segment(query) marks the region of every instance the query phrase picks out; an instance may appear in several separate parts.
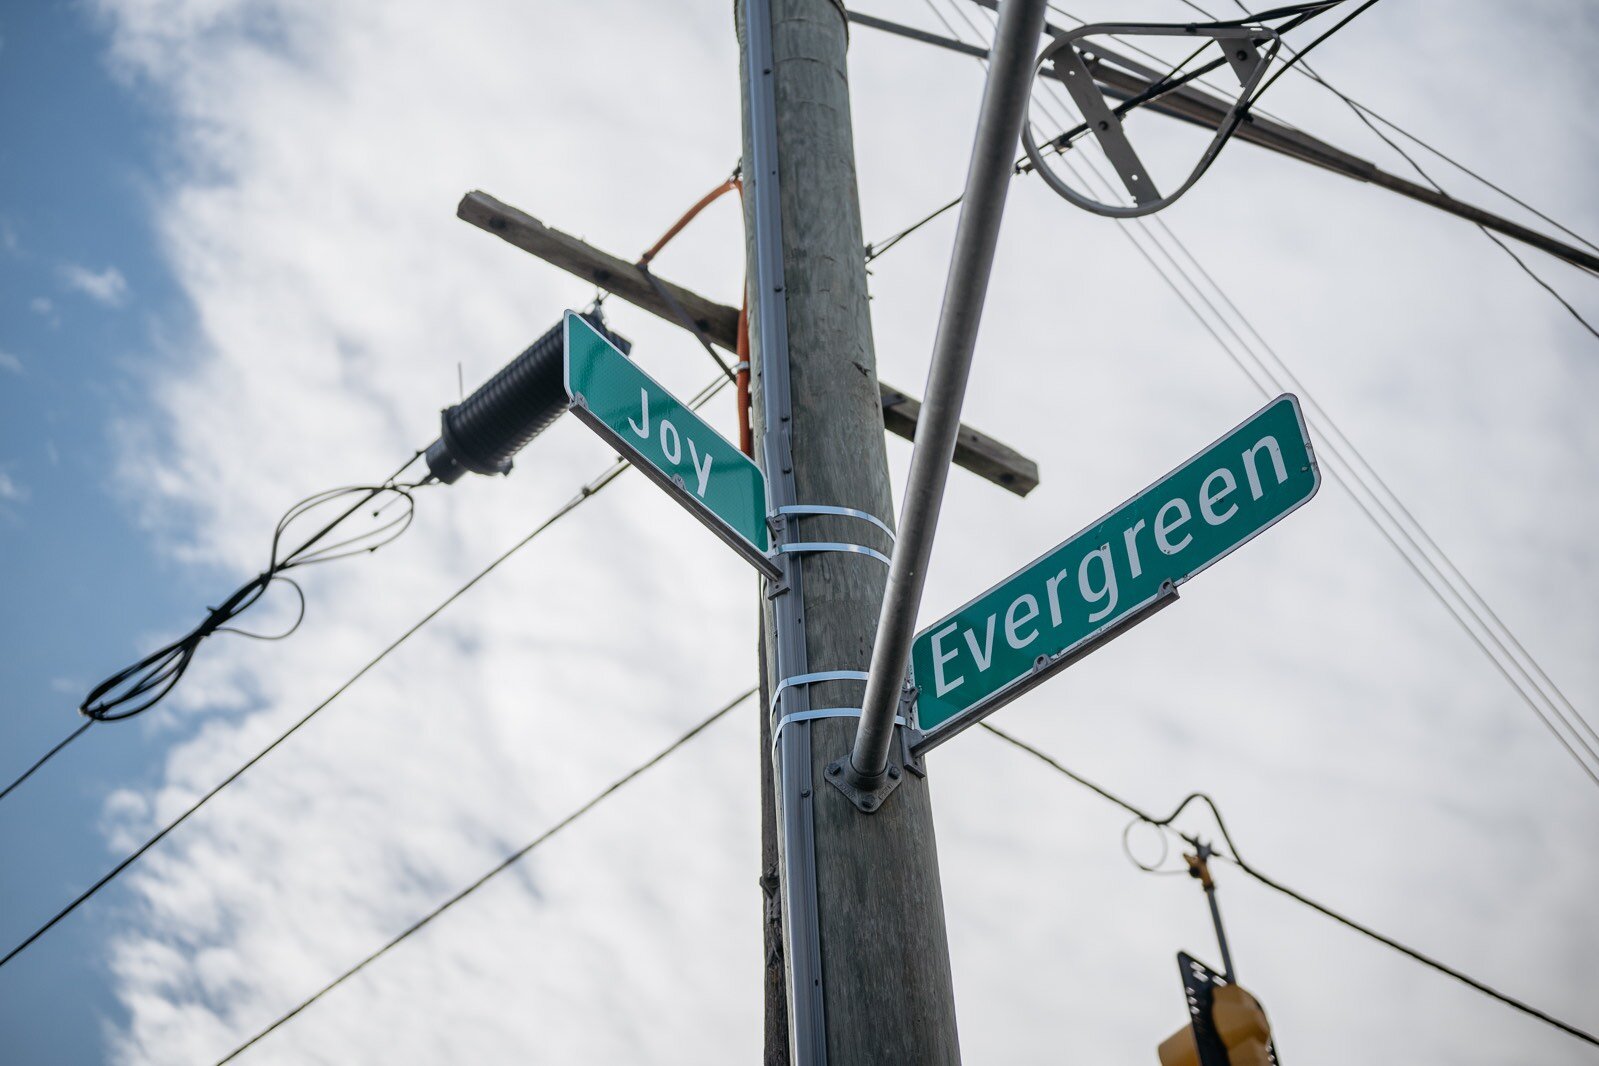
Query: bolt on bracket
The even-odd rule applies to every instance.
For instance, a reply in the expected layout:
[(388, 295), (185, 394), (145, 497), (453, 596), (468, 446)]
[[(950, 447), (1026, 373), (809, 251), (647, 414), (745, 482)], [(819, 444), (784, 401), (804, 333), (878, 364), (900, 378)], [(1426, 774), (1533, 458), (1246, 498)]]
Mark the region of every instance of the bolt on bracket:
[(905, 777), (905, 771), (897, 764), (890, 761), (882, 781), (877, 787), (868, 789), (860, 787), (850, 781), (849, 754), (827, 765), (824, 776), (827, 782), (837, 788), (862, 812), (870, 814), (879, 810), (890, 794), (898, 787)]

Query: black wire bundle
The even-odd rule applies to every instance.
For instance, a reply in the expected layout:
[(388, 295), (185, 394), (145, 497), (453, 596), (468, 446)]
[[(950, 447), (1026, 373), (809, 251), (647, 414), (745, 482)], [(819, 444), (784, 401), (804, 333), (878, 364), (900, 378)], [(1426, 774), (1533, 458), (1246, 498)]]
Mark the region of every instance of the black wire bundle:
[[(417, 460), (415, 456), (382, 484), (335, 488), (305, 498), (288, 509), (274, 529), (268, 566), (217, 606), (210, 608), (204, 620), (188, 633), (102, 681), (89, 692), (78, 710), (93, 721), (115, 721), (139, 714), (163, 699), (176, 685), (190, 665), (199, 646), (212, 634), (224, 632), (261, 640), (282, 640), (297, 630), (305, 616), (306, 601), (301, 585), (284, 575), (288, 570), (378, 550), (405, 532), (414, 517), (414, 490), (425, 482), (399, 484), (394, 479)], [(227, 624), (260, 601), (275, 582), (282, 582), (294, 590), (299, 601), (296, 618), (286, 631), (276, 634), (261, 634), (236, 628)], [(373, 512), (375, 518), (394, 503), (404, 503), (401, 513), (370, 530), (321, 547), (316, 547), (327, 535), (378, 496), (393, 497)], [(294, 550), (282, 555), (284, 536), (293, 523), (315, 509), (355, 495), (360, 498)]]

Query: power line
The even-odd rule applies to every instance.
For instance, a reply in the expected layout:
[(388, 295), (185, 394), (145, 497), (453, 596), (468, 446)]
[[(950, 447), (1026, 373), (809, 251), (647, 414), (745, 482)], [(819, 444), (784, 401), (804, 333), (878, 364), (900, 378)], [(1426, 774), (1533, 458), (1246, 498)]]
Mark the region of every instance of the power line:
[[(1399, 156), (1440, 195), (1449, 195), (1435, 179), (1407, 152), (1381, 130), (1367, 115), (1368, 110), (1333, 85), (1307, 64), (1300, 65), (1303, 74), (1339, 99), (1376, 136)], [(1476, 228), (1513, 260), (1522, 271), (1553, 298), (1595, 338), (1599, 340), (1599, 331), (1563, 296), (1546, 280), (1531, 268), (1521, 256), (1495, 234), (1479, 223)], [(1552, 225), (1585, 244), (1593, 245), (1553, 219), (1484, 179), (1384, 119), (1385, 123), (1393, 128)], [(1291, 58), (1284, 70), (1291, 68), (1303, 58), (1304, 52), (1296, 54), (1289, 48)]]
[[(384, 648), (317, 705), (163, 827), (0, 959), (0, 967), (4, 966), (114, 879), (225, 788), (231, 784), (329, 705), (449, 606), (538, 536), (614, 481), (630, 464), (619, 458), (596, 477), (581, 487), (574, 496), (526, 535), (479, 571)], [(689, 407), (698, 408), (715, 395), (727, 382), (719, 377), (689, 401)]]
[[(229, 596), (220, 606), (210, 609), (205, 619), (189, 633), (99, 683), (84, 699), (78, 711), (89, 720), (72, 731), (0, 792), (1, 801), (97, 721), (113, 721), (135, 716), (164, 698), (182, 678), (201, 643), (213, 633), (228, 633), (260, 640), (281, 640), (295, 632), (303, 621), (306, 607), (305, 593), (298, 583), (282, 575), (287, 570), (378, 550), (405, 532), (415, 514), (412, 493), (420, 484), (397, 484), (396, 479), (422, 456), (419, 451), (379, 485), (343, 487), (318, 493), (293, 504), (275, 526), (268, 567)], [(267, 635), (241, 630), (226, 624), (260, 601), (275, 581), (289, 585), (298, 597), (298, 614), (285, 633)], [(326, 536), (374, 498), (388, 492), (409, 506), (399, 517), (350, 538), (313, 550)], [(361, 498), (294, 550), (280, 556), (280, 545), (288, 526), (314, 508), (345, 496), (360, 494)]]
[[(1294, 68), (1296, 72), (1335, 94), (1347, 105), (1384, 124), (1394, 131), (1443, 161), (1592, 250), (1599, 252), (1599, 245), (1588, 239), (1542, 211), (1363, 103), (1335, 88), (1306, 63)], [(1192, 0), (1180, 0), (1186, 5), (1209, 18), (1214, 17)], [(1247, 7), (1239, 0), (1234, 0), (1235, 5), (1247, 12)], [(1285, 45), (1286, 49), (1293, 55), (1293, 49)]]
[(1346, 27), (1356, 18), (1373, 6), (1379, 0), (1365, 0), (1354, 11), (1307, 44), (1295, 54), (1291, 52), (1291, 59), (1272, 74), (1255, 94), (1256, 98), (1263, 95), (1281, 77), (1313, 49)]
[[(1599, 1038), (1496, 989), (1489, 985), (1348, 917), (1275, 880), (1241, 858), (1215, 802), (1205, 793), (1192, 793), (1182, 801), (1172, 813), (1164, 818), (1157, 818), (1069, 769), (1057, 760), (1036, 747), (985, 721), (979, 724), (991, 734), (1036, 758), (1074, 782), (1089, 789), (1140, 821), (1163, 830), (1170, 830), (1171, 824), (1191, 802), (1200, 801), (1209, 807), (1231, 854), (1216, 856), (1232, 863), (1256, 881), (1273, 890), (1491, 998), (1595, 1046), (1599, 1046)], [(1193, 844), (1195, 838), (1185, 835), (1184, 839)]]
[(0, 800), (2, 800), (60, 751), (80, 736), (94, 723), (94, 719), (89, 719), (81, 724), (64, 738), (38, 758), (32, 765), (0, 792)]
[[(1326, 451), (1343, 466), (1328, 464), (1328, 470), (1347, 491), (1365, 517), (1374, 525), (1522, 700), (1595, 784), (1599, 786), (1599, 750), (1582, 735), (1578, 723), (1599, 740), (1592, 728), (1419, 522), (1264, 339), (1170, 227), (1159, 218), (1151, 220), (1183, 253), (1294, 386), (1302, 392), (1318, 426), (1332, 431)], [(1143, 219), (1134, 219), (1139, 229), (1206, 306), (1257, 368), (1249, 368), (1161, 264), (1157, 262), (1124, 225), (1121, 231), (1245, 376), (1269, 397), (1268, 383), (1283, 392), (1284, 386), (1166, 247)], [(1455, 579), (1444, 572), (1395, 513), (1402, 513)], [(952, 8), (981, 41), (984, 34), (957, 3), (951, 0)], [(1455, 583), (1456, 578), (1504, 634), (1502, 638)], [(1357, 483), (1394, 528), (1390, 530), (1355, 489)], [(1546, 706), (1582, 749), (1581, 754), (1544, 712)], [(929, 0), (924, 2), (951, 34), (961, 36)], [(1506, 644), (1507, 639), (1545, 683), (1540, 685)], [(1111, 185), (1086, 156), (1084, 163), (1103, 188)], [(1064, 127), (1070, 122), (1050, 113), (1048, 102), (1040, 97), (1043, 112)], [(1054, 85), (1043, 86), (1063, 109), (1067, 106)], [(1079, 182), (1085, 179), (1070, 157), (1062, 157)], [(1496, 656), (1471, 625), (1472, 621), (1500, 652)], [(1362, 473), (1362, 468), (1393, 502), (1390, 506)], [(1526, 682), (1527, 689), (1515, 680), (1499, 656)], [(1339, 445), (1353, 453), (1359, 465), (1345, 456)], [(1460, 606), (1443, 594), (1446, 588)], [(1422, 567), (1436, 576), (1437, 585)], [(1400, 538), (1410, 545), (1408, 552)]]
[(509, 855), (381, 946), (244, 1042), (217, 1062), (217, 1066), (223, 1066), (299, 1014), (319, 999), (428, 924), (447, 910), (585, 815), (605, 800), (671, 755), (755, 693), (753, 686), (722, 706), (648, 759), (614, 781), (552, 826)]
[[(1582, 735), (1578, 723), (1592, 736), (1593, 729), (1448, 556), (1277, 354), (1164, 221), (1154, 222), (1183, 253), (1279, 367), (1288, 384), (1301, 392), (1318, 428), (1330, 434), (1323, 452), (1338, 461), (1327, 469), (1373, 525), (1548, 730), (1595, 784), (1599, 786), (1599, 750)], [(1169, 275), (1124, 228), (1123, 232), (1245, 376), (1267, 397), (1286, 388), (1187, 272), (1142, 221), (1139, 228), (1255, 364), (1252, 372)], [(1473, 628), (1473, 621), (1526, 684), (1524, 689)], [(1450, 578), (1395, 513), (1401, 513), (1452, 574)], [(1555, 695), (1534, 681), (1521, 661), (1505, 646), (1507, 638)], [(1501, 637), (1455, 583), (1456, 578), (1505, 634)], [(1577, 743), (1575, 748), (1543, 710), (1546, 706)], [(1357, 484), (1389, 524), (1384, 523), (1355, 489)], [(1108, 190), (1109, 183), (1086, 157), (1083, 161)], [(1371, 484), (1379, 485), (1392, 505)], [(1344, 454), (1344, 448), (1355, 456), (1355, 461)]]
[[(1301, 392), (1318, 428), (1328, 435), (1323, 455), (1338, 461), (1326, 467), (1360, 510), (1523, 701), (1596, 785), (1599, 781), (1593, 765), (1599, 762), (1599, 750), (1582, 736), (1575, 723), (1594, 731), (1448, 556), (1272, 348), (1265, 341), (1169, 226), (1157, 220), (1163, 232), (1184, 254), (1281, 369), (1288, 384)], [(1132, 243), (1247, 378), (1267, 397), (1286, 388), (1147, 227), (1140, 226), (1146, 236), (1250, 358), (1256, 369), (1251, 370), (1168, 274), (1136, 240)], [(1404, 515), (1417, 533), (1493, 620), (1569, 710), (1569, 717), (1531, 676), (1481, 614), (1397, 517), (1395, 510)], [(1511, 674), (1472, 627), (1473, 620), (1576, 741), (1582, 752), (1573, 747), (1532, 695)], [(1370, 497), (1371, 505), (1355, 490), (1357, 484)], [(1374, 489), (1371, 481), (1382, 488), (1392, 505)], [(1346, 449), (1356, 457), (1352, 461), (1341, 449)], [(1444, 595), (1444, 588), (1455, 597), (1453, 601)], [(1374, 504), (1388, 524), (1372, 510)]]
[[(1599, 251), (1599, 245), (1484, 176), (1448, 154), (1359, 101), (1340, 94), (1350, 106), (1377, 120), (1448, 164), (1592, 250)], [(1166, 62), (1164, 58), (1138, 45), (1135, 39), (1112, 35), (1105, 35), (1124, 48), (1158, 62)], [(1262, 115), (1291, 130), (1299, 130), (1293, 123), (1261, 107), (1251, 106), (1251, 112)], [(1087, 25), (1086, 20), (1051, 2), (1050, 9), (1080, 25)], [(1323, 81), (1304, 64), (1288, 66), (1296, 73), (1315, 81)], [(1230, 92), (1200, 79), (1199, 84), (1221, 96), (1228, 96)], [(1521, 267), (1546, 289), (1552, 288), (1522, 262)], [(1212, 18), (1201, 6), (1188, 0), (1180, 0), (1192, 9)], [(1591, 274), (1599, 273), (1586, 265), (1562, 256), (1579, 268)], [(993, 0), (971, 0), (985, 7), (992, 7)], [(1242, 11), (1248, 8), (1238, 0), (1233, 1)], [(1284, 42), (1284, 48), (1292, 55), (1295, 51)], [(1433, 190), (1443, 196), (1449, 196), (1435, 186)], [(1564, 305), (1565, 299), (1553, 293)]]
[[(423, 483), (401, 484), (395, 480), (423, 456), (418, 451), (384, 481), (376, 485), (347, 487), (324, 491), (297, 502), (281, 517), (274, 531), (267, 568), (236, 590), (186, 635), (103, 680), (84, 698), (79, 712), (94, 720), (111, 721), (135, 716), (162, 700), (183, 677), (201, 643), (214, 633), (227, 632), (256, 639), (279, 640), (294, 632), (304, 618), (305, 596), (297, 582), (282, 576), (287, 570), (370, 552), (393, 541), (408, 528), (415, 511), (411, 493)], [(299, 598), (299, 615), (285, 633), (268, 636), (233, 628), (226, 624), (260, 601), (276, 580), (291, 585)], [(319, 543), (370, 501), (387, 492), (409, 504), (400, 516), (359, 535), (318, 548)], [(294, 550), (280, 555), (281, 542), (292, 523), (317, 507), (347, 496), (360, 497)]]

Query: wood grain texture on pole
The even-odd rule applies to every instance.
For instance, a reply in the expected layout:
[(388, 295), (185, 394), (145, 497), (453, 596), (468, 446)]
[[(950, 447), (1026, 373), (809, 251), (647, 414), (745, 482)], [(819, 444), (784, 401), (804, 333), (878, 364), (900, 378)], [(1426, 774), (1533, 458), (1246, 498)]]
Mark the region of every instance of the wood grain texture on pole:
[(790, 1066), (788, 1033), (789, 1019), (782, 926), (779, 828), (777, 822), (772, 725), (767, 709), (771, 704), (770, 677), (766, 648), (768, 640), (764, 617), (756, 638), (760, 684), (758, 744), (760, 802), (760, 874), (758, 882), (761, 893), (763, 934), (763, 1066)]
[[(636, 265), (597, 248), (483, 192), (467, 192), (458, 206), (458, 217), (496, 235), (512, 245), (562, 269), (676, 325), (682, 325), (670, 304), (657, 292)], [(1018, 495), (1024, 496), (1040, 483), (1037, 463), (992, 437), (962, 425), (955, 458), (956, 464)], [(738, 310), (655, 276), (658, 283), (681, 305), (710, 342), (736, 353)], [(913, 441), (920, 402), (897, 388), (879, 383), (886, 430)]]
[[(882, 402), (871, 335), (849, 102), (845, 18), (835, 0), (771, 0), (781, 219), (792, 403), (791, 449), (798, 502), (853, 508), (892, 521)], [(854, 720), (834, 717), (811, 722), (815, 861), (826, 1018), (826, 1058), (831, 1064), (902, 1063), (935, 1066), (959, 1062), (948, 949), (927, 781), (909, 774), (885, 810), (865, 817), (837, 790), (820, 786), (824, 767), (848, 751)], [(803, 618), (810, 670), (866, 669), (887, 573), (878, 561), (860, 554), (815, 554), (802, 561)], [(864, 522), (831, 515), (801, 518), (804, 540), (864, 543), (885, 552), (888, 539)], [(825, 682), (810, 686), (812, 707), (858, 706), (860, 682)], [(762, 352), (754, 349), (756, 418), (764, 420)], [(753, 196), (746, 196), (747, 233), (754, 233)], [(750, 160), (750, 125), (745, 121), (745, 159)], [(746, 165), (746, 182), (762, 179)]]

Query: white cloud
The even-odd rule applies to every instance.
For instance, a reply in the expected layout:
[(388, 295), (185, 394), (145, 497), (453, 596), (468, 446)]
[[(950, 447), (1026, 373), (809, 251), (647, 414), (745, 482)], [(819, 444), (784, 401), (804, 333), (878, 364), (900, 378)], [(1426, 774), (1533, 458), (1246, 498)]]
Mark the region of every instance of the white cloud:
[(44, 316), (48, 316), (54, 311), (54, 303), (49, 299), (42, 296), (36, 296), (31, 299), (29, 304), (30, 310), (39, 315)]
[(0, 501), (15, 503), (24, 503), (29, 499), (31, 494), (27, 486), (19, 483), (4, 469), (0, 467)]
[[(483, 5), (441, 22), (434, 4), (256, 6), (107, 0), (119, 56), (170, 93), (195, 165), (156, 219), (198, 325), (151, 380), (156, 415), (132, 427), (125, 476), (156, 501), (144, 515), (172, 552), (255, 572), (263, 529), (305, 492), (374, 475), (432, 435), (458, 357), (478, 381), (592, 291), (453, 218), (459, 194), (480, 187), (622, 255), (644, 246), (724, 172), (738, 151), (737, 72), (728, 5)], [(730, 694), (754, 673), (750, 574), (642, 479), (631, 475), (529, 548), (130, 871), (111, 957), (127, 1022), (110, 1049), (118, 1062), (206, 1061), (230, 1049)], [(1334, 487), (1299, 514), (1185, 588), (1183, 602), (1003, 712), (1005, 724), (1134, 799), (1162, 807), (1193, 786), (1212, 790), (1251, 859), (1283, 880), (1590, 1025), (1595, 806), (1586, 785)], [(1479, 233), (1373, 190), (1236, 145), (1169, 217), (1584, 707), (1599, 698), (1593, 501), (1552, 487), (1592, 483), (1599, 446), (1585, 400), (1599, 383), (1592, 351), (1541, 293), (1509, 283)], [(756, 1051), (760, 1005), (753, 718), (724, 724), (257, 1048), (280, 1061), (747, 1061)], [(1115, 230), (1024, 181), (1014, 187), (967, 417), (1040, 460), (1045, 484), (1024, 501), (956, 472), (926, 599), (931, 618), (1107, 510), (1259, 405)], [(1118, 857), (1116, 813), (976, 731), (931, 757), (963, 1042), (972, 1062), (1107, 1061), (1144, 1057), (1182, 1017), (1174, 951), (1214, 957), (1203, 899), (1187, 879), (1140, 877)], [(424, 493), (415, 529), (390, 550), (314, 574), (307, 627), (290, 642), (209, 646), (164, 722), (175, 744), (148, 810), (119, 796), (105, 813), (113, 837), (149, 830), (214, 783), (606, 462), (608, 450), (568, 419), (523, 455), (514, 476)], [(1223, 872), (1222, 895), (1240, 971), (1267, 1005), (1293, 1062), (1336, 1062), (1356, 1043), (1415, 1061), (1581, 1060), (1572, 1046)], [(980, 82), (965, 60), (855, 29), (851, 69), (867, 238), (894, 231), (960, 184)], [(1589, 210), (1582, 185), (1549, 186), (1545, 175), (1592, 173), (1593, 136), (1572, 137), (1566, 123), (1487, 122), (1440, 91), (1475, 92), (1460, 57), (1501, 54), (1503, 15), (1453, 21), (1454, 52), (1403, 50), (1405, 16), (1341, 69), (1447, 144), (1480, 144), (1563, 215)], [(951, 233), (949, 219), (874, 266), (874, 323), (884, 378), (914, 390), (924, 375)], [(737, 218), (712, 211), (661, 258), (661, 272), (732, 302), (742, 267)], [(620, 306), (614, 316), (651, 370), (686, 392), (708, 376), (691, 338)], [(577, 53), (630, 77), (574, 76)], [(1327, 1012), (1352, 987), (1372, 1009)]]
[(23, 364), (19, 357), (7, 351), (0, 350), (0, 369), (19, 376), (25, 373)]
[(128, 291), (126, 279), (116, 267), (110, 265), (99, 271), (94, 271), (77, 264), (68, 264), (62, 267), (63, 278), (70, 287), (85, 294), (99, 304), (109, 307), (120, 307), (125, 303)]

